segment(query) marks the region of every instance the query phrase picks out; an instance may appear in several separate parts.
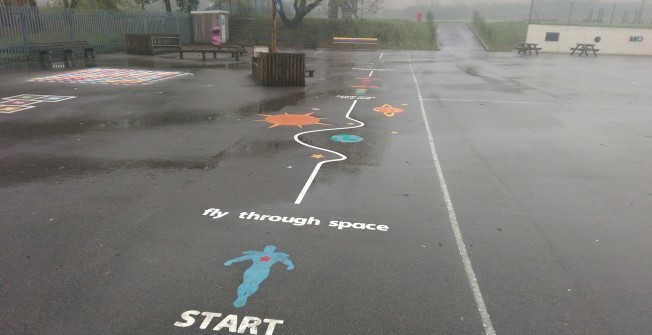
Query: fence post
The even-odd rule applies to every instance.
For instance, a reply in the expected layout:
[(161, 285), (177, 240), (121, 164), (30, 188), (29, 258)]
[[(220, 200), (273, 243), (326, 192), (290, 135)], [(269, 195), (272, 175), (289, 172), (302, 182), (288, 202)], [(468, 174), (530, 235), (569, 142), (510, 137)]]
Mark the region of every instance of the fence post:
[(23, 38), (23, 52), (26, 59), (29, 59), (29, 30), (27, 25), (27, 21), (25, 16), (25, 8), (23, 7), (18, 7), (20, 26), (21, 34)]
[(143, 11), (143, 27), (144, 33), (148, 33), (148, 23), (147, 12), (145, 11)]
[(75, 35), (73, 19), (73, 9), (66, 9), (66, 20), (68, 24), (68, 25), (70, 40), (75, 40)]
[(177, 34), (181, 35), (180, 34), (180, 15), (179, 13), (175, 13), (176, 22), (177, 30)]
[(102, 10), (103, 31), (104, 35), (104, 46), (105, 44), (107, 48), (107, 52), (111, 52), (112, 50), (112, 45), (110, 45), (111, 38), (110, 38), (108, 18), (108, 11), (104, 10), (103, 12)]

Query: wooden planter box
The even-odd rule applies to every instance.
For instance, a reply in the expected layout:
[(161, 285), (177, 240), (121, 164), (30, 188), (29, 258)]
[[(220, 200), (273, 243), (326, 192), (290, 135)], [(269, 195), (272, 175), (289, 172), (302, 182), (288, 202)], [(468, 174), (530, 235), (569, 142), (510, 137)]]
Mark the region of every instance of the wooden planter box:
[(305, 54), (275, 53), (261, 53), (258, 57), (254, 57), (252, 61), (252, 74), (254, 78), (264, 86), (296, 86), (305, 87)]

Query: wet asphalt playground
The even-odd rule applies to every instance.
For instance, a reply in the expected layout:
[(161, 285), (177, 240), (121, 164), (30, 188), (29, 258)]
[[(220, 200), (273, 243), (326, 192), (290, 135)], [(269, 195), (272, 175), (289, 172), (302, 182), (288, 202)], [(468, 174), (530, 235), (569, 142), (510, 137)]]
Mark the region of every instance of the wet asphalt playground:
[[(145, 85), (34, 82), (28, 80), (71, 71), (18, 67), (0, 74), (0, 97), (28, 94), (74, 97), (63, 101), (36, 103), (33, 108), (0, 116), (0, 334), (10, 334), (354, 334), (648, 334), (652, 328), (652, 176), (652, 69), (649, 58), (606, 56), (582, 58), (565, 55), (518, 56), (514, 54), (456, 51), (306, 51), (308, 67), (317, 71), (304, 88), (262, 88), (253, 82), (247, 62), (176, 60), (173, 54), (149, 58), (121, 54), (99, 55), (92, 68), (178, 71), (182, 75)], [(236, 292), (244, 280), (241, 294), (251, 294), (243, 305)], [(274, 254), (262, 250), (269, 245), (277, 246)]]

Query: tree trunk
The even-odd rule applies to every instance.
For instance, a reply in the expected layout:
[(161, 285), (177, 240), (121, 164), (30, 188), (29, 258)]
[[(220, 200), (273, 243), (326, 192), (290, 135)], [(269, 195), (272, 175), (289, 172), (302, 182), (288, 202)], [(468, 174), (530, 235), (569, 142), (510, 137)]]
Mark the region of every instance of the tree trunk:
[(166, 12), (170, 12), (172, 11), (171, 6), (170, 0), (163, 0), (165, 5), (166, 11)]

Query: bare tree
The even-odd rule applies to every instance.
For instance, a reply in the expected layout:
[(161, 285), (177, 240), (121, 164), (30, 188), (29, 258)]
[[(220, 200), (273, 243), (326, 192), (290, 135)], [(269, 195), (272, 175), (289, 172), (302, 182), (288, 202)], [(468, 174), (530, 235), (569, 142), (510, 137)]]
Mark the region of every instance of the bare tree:
[(284, 23), (284, 25), (290, 28), (294, 28), (298, 26), (302, 21), (304, 17), (314, 9), (320, 5), (324, 0), (314, 0), (310, 3), (306, 0), (294, 0), (293, 6), (295, 11), (295, 15), (292, 19), (288, 18), (285, 12), (285, 9), (283, 5), (281, 5), (281, 9), (279, 14), (282, 22)]
[(385, 7), (387, 3), (387, 0), (359, 0), (361, 9), (361, 17), (365, 17), (364, 13), (376, 13), (381, 9)]

